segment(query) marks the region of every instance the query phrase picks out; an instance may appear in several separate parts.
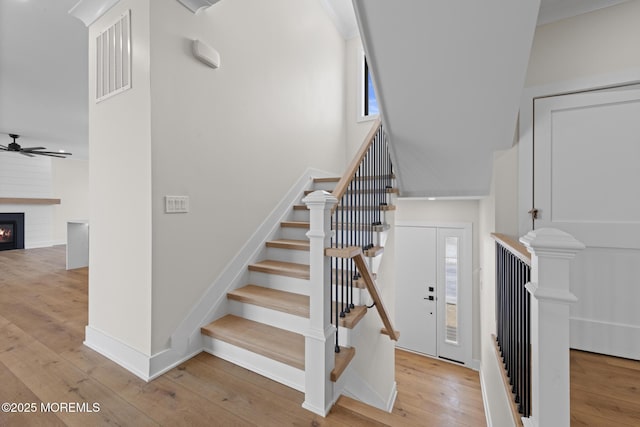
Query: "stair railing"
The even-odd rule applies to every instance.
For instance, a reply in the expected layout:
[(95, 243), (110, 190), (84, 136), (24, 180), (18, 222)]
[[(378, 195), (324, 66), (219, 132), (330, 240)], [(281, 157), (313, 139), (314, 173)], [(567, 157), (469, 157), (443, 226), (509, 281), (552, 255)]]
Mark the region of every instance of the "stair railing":
[(496, 343), (506, 376), (505, 383), (512, 395), (512, 399), (515, 404), (514, 413), (515, 418), (529, 417), (531, 410), (531, 350), (530, 343), (531, 331), (530, 308), (530, 296), (525, 287), (530, 280), (531, 274), (531, 258), (525, 247), (520, 243), (504, 235), (498, 234), (493, 234), (496, 244)]
[(384, 214), (393, 180), (393, 170), (388, 143), (381, 122), (378, 118), (374, 123), (364, 142), (332, 193), (338, 202), (334, 208), (331, 222), (334, 233), (330, 249), (326, 254), (332, 257), (331, 289), (332, 293), (331, 316), (336, 327), (335, 342), (335, 351), (340, 352), (339, 331), (340, 319), (346, 317), (354, 307), (354, 285), (367, 287), (387, 332), (393, 340), (398, 339), (375, 285), (374, 277), (369, 271), (363, 256), (374, 256), (379, 242), (375, 241), (379, 231), (385, 230)]
[(354, 285), (361, 285), (367, 289), (382, 320), (384, 332), (397, 341), (397, 333), (394, 329), (371, 272), (363, 255), (372, 255), (376, 250), (376, 233), (385, 229), (384, 214), (388, 194), (392, 184), (393, 172), (386, 139), (380, 121), (377, 120), (347, 171), (338, 183), (332, 194), (320, 190), (310, 193), (303, 200), (310, 212), (310, 228), (307, 234), (310, 244), (310, 256), (309, 297), (310, 301), (309, 328), (305, 336), (305, 366), (312, 369), (305, 369), (305, 399), (303, 407), (325, 417), (336, 398), (332, 378), (338, 356), (353, 355), (353, 352), (340, 352), (338, 329), (342, 320), (354, 306)]

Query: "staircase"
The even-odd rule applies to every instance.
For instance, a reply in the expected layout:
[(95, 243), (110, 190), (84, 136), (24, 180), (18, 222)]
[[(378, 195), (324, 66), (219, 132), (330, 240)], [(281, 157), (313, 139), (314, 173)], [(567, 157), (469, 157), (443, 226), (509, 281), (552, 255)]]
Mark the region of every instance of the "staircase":
[[(256, 372), (305, 393), (309, 393), (310, 373), (305, 371), (306, 365), (318, 355), (310, 355), (305, 340), (313, 339), (311, 315), (312, 294), (310, 257), (312, 229), (310, 208), (302, 202), (310, 197), (328, 195), (317, 191), (336, 192), (336, 186), (343, 185), (344, 178), (316, 178), (309, 189), (300, 194), (300, 204), (293, 205), (287, 219), (281, 222), (277, 235), (266, 243), (265, 258), (249, 265), (248, 283), (227, 293), (228, 313), (201, 328), (205, 351)], [(331, 295), (332, 303), (326, 302), (326, 310), (331, 310), (329, 333), (325, 327), (314, 328), (329, 341), (334, 339), (330, 336), (335, 330), (335, 342), (320, 348), (320, 353), (332, 354), (328, 378), (335, 384), (330, 387), (331, 402), (313, 406), (311, 410), (325, 415), (333, 402), (340, 396), (345, 381), (337, 385), (357, 352), (352, 344), (359, 325), (368, 312), (366, 303), (371, 300), (383, 319), (380, 331), (395, 339), (395, 334), (375, 284), (376, 275), (369, 271), (377, 269), (383, 252), (384, 237), (389, 227), (385, 220), (372, 221), (374, 211), (383, 214), (394, 209), (390, 199), (397, 192), (390, 184), (392, 177), (390, 172), (384, 181), (385, 187), (376, 189), (375, 183), (382, 180), (372, 179), (359, 190), (342, 190), (341, 204), (333, 207), (334, 213), (330, 228), (336, 231), (330, 249), (320, 240), (321, 255), (319, 263), (326, 266), (329, 273), (320, 286), (320, 295)], [(375, 200), (377, 205), (354, 204), (357, 195), (377, 192), (385, 196)], [(354, 236), (360, 242), (369, 237), (375, 238), (361, 247), (346, 244), (345, 235)], [(366, 222), (344, 222), (335, 216), (365, 218)], [(322, 368), (314, 362), (314, 370)], [(361, 200), (374, 200), (367, 196)], [(375, 127), (382, 131), (378, 122)]]

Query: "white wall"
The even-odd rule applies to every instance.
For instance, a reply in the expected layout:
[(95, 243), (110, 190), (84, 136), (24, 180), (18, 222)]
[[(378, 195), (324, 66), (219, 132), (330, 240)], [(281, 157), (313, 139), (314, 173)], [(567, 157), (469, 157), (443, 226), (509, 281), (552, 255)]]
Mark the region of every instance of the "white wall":
[[(152, 202), (153, 222), (153, 353), (168, 348), (169, 338), (184, 317), (303, 172), (309, 167), (341, 173), (345, 164), (345, 43), (318, 0), (292, 1), (237, 0), (221, 2), (194, 15), (174, 0), (156, 0), (151, 3), (151, 120), (153, 179)], [(216, 48), (221, 56), (221, 68), (214, 70), (193, 59), (189, 40), (197, 38)], [(163, 196), (176, 194), (190, 196), (190, 213), (168, 215), (163, 213)]]
[(478, 244), (479, 236), (478, 232), (479, 226), (479, 200), (440, 200), (430, 201), (423, 199), (397, 198), (396, 221), (418, 221), (448, 223), (471, 223), (473, 231), (473, 259), (472, 263), (473, 279), (472, 323), (473, 327), (472, 357), (476, 360), (480, 359), (480, 331), (479, 278), (479, 271)]
[(533, 86), (594, 76), (640, 67), (640, 57), (637, 53), (640, 42), (640, 1), (635, 0), (538, 27), (535, 34), (527, 73), (526, 86)]
[(142, 355), (151, 355), (151, 309), (152, 287), (151, 246), (152, 242), (151, 229), (152, 214), (151, 182), (150, 52), (149, 0), (122, 0), (89, 28), (89, 58), (95, 58), (95, 38), (99, 32), (112, 25), (124, 10), (131, 8), (132, 53), (132, 89), (96, 104), (94, 99), (95, 91), (95, 62), (89, 60), (89, 148), (90, 168), (89, 173), (90, 227), (89, 330), (107, 338), (111, 338)]
[(67, 221), (72, 220), (85, 219), (89, 219), (89, 162), (86, 160), (68, 158), (66, 159), (52, 159), (52, 168), (51, 172), (52, 178), (52, 193), (54, 197), (61, 199), (61, 205), (53, 205), (53, 240), (54, 244), (66, 244), (67, 240)]

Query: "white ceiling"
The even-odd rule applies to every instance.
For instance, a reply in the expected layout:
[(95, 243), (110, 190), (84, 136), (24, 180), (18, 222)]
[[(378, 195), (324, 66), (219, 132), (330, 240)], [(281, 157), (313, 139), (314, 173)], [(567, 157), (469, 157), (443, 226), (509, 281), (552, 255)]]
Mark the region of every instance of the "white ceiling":
[[(1, 134), (16, 133), (22, 135), (19, 143), (24, 146), (41, 145), (56, 151), (62, 149), (72, 152), (74, 158), (86, 158), (88, 154), (87, 142), (88, 138), (87, 29), (81, 22), (67, 13), (79, 0), (0, 0), (0, 144), (5, 145), (10, 141), (9, 137)], [(543, 0), (538, 23), (545, 23), (616, 4), (626, 0)], [(350, 38), (357, 34), (351, 0), (322, 0), (344, 38)]]
[(17, 142), (24, 147), (41, 145), (52, 151), (65, 150), (74, 154), (71, 158), (86, 158), (88, 154), (88, 114), (87, 29), (82, 22), (67, 14), (68, 10), (76, 4), (78, 0), (0, 0), (0, 144), (5, 145), (12, 141), (4, 134), (16, 133), (22, 136)]

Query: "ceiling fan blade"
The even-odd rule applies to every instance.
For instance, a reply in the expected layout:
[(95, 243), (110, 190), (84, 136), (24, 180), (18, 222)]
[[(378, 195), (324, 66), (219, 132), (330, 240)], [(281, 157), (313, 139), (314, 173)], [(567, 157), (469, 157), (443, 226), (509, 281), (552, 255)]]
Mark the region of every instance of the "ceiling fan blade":
[(29, 147), (25, 148), (22, 148), (22, 151), (27, 151), (40, 150), (44, 150), (47, 148), (45, 147)]
[[(61, 153), (42, 152), (34, 151), (36, 152), (32, 152), (29, 154), (32, 158), (34, 154), (46, 156), (60, 158), (65, 159), (66, 157)], [(71, 154), (69, 153), (63, 153), (66, 154)]]
[(40, 154), (55, 155), (64, 156), (68, 155), (72, 155), (72, 153), (64, 152), (59, 152), (41, 151), (30, 151), (31, 154)]
[(25, 156), (30, 157), (35, 157), (34, 155), (27, 152), (21, 151), (19, 151), (19, 153)]
[(0, 145), (0, 149), (1, 148), (8, 151), (8, 147), (4, 146), (5, 145)]

